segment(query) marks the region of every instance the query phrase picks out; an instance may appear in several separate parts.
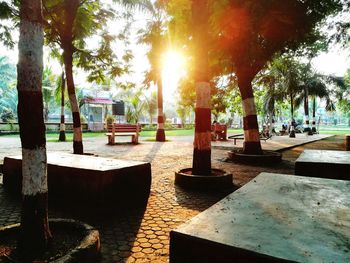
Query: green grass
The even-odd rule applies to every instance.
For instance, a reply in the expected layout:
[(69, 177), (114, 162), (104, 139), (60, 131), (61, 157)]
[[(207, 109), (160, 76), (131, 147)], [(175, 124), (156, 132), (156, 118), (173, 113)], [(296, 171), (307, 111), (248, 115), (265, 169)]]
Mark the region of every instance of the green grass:
[[(194, 129), (176, 129), (172, 130), (165, 130), (166, 136), (190, 136), (194, 135)], [(319, 134), (326, 134), (343, 135), (350, 134), (350, 129), (321, 129)], [(83, 138), (105, 137), (105, 132), (84, 132), (83, 134)], [(46, 136), (48, 142), (58, 142), (59, 133), (54, 133), (50, 132), (52, 133), (47, 133)], [(142, 137), (151, 137), (155, 138), (156, 134), (156, 130), (149, 131), (145, 131), (145, 130), (140, 133), (141, 138)], [(230, 134), (239, 134), (243, 133), (243, 129), (229, 129), (228, 132)], [(73, 135), (71, 132), (67, 132), (66, 137), (67, 141), (72, 141), (73, 139)], [(1, 136), (12, 137), (18, 137), (19, 135), (20, 134), (15, 134), (13, 135), (3, 135)]]
[(334, 130), (328, 129), (330, 130), (326, 129), (328, 130), (320, 130), (319, 133), (322, 134), (326, 134), (341, 135), (345, 135), (350, 134), (350, 129), (344, 130), (336, 129), (338, 130)]

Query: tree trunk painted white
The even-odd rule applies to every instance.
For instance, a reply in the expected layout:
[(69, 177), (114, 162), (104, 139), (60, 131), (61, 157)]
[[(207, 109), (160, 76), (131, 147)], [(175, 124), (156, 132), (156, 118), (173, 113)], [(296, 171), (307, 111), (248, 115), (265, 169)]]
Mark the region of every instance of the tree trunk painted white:
[(165, 119), (164, 121), (163, 104), (163, 90), (162, 79), (160, 78), (158, 78), (157, 83), (157, 94), (158, 114), (157, 129), (156, 136), (156, 141), (163, 142), (166, 140), (164, 125)]
[(45, 128), (44, 122), (43, 111), (42, 79), (43, 61), (43, 45), (42, 4), (40, 0), (22, 0), (20, 10), (20, 34), (18, 47), (19, 53), (19, 57), (17, 69), (18, 75), (17, 89), (18, 91), (18, 115), (22, 148), (22, 202), (21, 225), (21, 232), (19, 240), (19, 248), (21, 251), (25, 262), (30, 262), (36, 256), (43, 252), (46, 248), (51, 237), (48, 221), (48, 209), (47, 198), (48, 194), (47, 179), (47, 170)]
[(193, 1), (192, 6), (193, 32), (193, 41), (195, 46), (194, 53), (194, 73), (196, 93), (195, 124), (194, 149), (193, 156), (192, 173), (199, 175), (211, 175), (211, 102), (209, 66), (208, 57), (208, 22), (209, 18), (208, 9), (208, 0), (203, 0), (201, 1)]
[(257, 117), (256, 110), (252, 86), (251, 82), (253, 78), (248, 73), (247, 75), (248, 70), (243, 70), (237, 73), (238, 84), (242, 99), (243, 117), (244, 140), (243, 147), (243, 152), (246, 154), (262, 154), (262, 150), (260, 140), (260, 136)]

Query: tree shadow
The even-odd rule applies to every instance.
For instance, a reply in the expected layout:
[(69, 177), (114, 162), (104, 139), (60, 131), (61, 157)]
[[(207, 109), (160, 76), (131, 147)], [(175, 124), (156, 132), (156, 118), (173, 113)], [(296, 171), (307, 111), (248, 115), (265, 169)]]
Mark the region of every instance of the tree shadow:
[(61, 211), (54, 208), (49, 211), (50, 218), (69, 218), (82, 221), (94, 227), (99, 231), (101, 244), (101, 262), (121, 262), (132, 254), (132, 249), (140, 229), (146, 208), (147, 207), (142, 207), (134, 208), (132, 207), (120, 209), (120, 207), (111, 205), (109, 209), (83, 210), (77, 208), (74, 212), (70, 211)]
[(152, 162), (157, 154), (161, 148), (163, 146), (164, 142), (154, 142), (152, 147), (148, 153), (144, 156), (143, 161), (148, 162)]
[(183, 207), (185, 207), (193, 210), (202, 211), (208, 208), (231, 193), (237, 189), (235, 186), (231, 189), (212, 191), (198, 191), (186, 189), (176, 185), (174, 185), (175, 190), (176, 202)]

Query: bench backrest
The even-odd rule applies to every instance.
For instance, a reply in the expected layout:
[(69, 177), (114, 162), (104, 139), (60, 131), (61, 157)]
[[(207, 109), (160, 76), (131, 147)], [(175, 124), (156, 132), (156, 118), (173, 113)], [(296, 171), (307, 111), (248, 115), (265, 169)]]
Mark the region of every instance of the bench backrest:
[(227, 125), (225, 124), (212, 124), (211, 126), (211, 130), (214, 131), (214, 130), (217, 131), (226, 131), (227, 129)]
[(114, 123), (112, 124), (107, 124), (107, 131), (110, 132), (140, 132), (141, 130), (141, 125), (137, 124), (122, 124)]

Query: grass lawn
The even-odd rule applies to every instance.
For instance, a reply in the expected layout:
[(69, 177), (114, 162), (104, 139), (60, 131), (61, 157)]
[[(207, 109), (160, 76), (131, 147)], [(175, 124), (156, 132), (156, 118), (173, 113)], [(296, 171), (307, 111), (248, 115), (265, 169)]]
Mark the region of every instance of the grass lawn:
[(322, 129), (318, 132), (321, 134), (325, 134), (340, 135), (349, 135), (350, 133), (350, 129), (338, 130), (339, 129), (335, 130), (322, 130)]
[[(193, 136), (194, 134), (194, 129), (176, 129), (172, 130), (165, 130), (166, 136)], [(105, 136), (105, 132), (84, 132), (83, 134), (83, 138), (100, 137), (101, 137)], [(149, 130), (147, 130), (141, 131), (140, 136), (143, 137), (154, 137), (156, 136), (156, 132), (155, 130), (147, 131)], [(49, 142), (53, 142), (58, 141), (58, 133), (49, 133), (46, 135), (48, 143)], [(232, 134), (232, 133), (236, 134), (243, 133), (243, 129), (230, 129), (229, 128), (228, 133)], [(68, 141), (72, 141), (73, 135), (72, 133), (66, 133), (67, 142)], [(15, 136), (17, 135), (13, 135), (11, 136)]]
[[(172, 130), (165, 130), (166, 136), (193, 136), (194, 134), (194, 129), (176, 129)], [(345, 135), (350, 134), (350, 129), (322, 129), (321, 127), (320, 134), (324, 134)], [(83, 134), (83, 138), (103, 137), (105, 136), (105, 132), (84, 132)], [(57, 142), (58, 140), (59, 134), (57, 133), (47, 133), (46, 136), (48, 142)], [(156, 130), (149, 131), (145, 131), (145, 130), (140, 133), (141, 138), (142, 137), (146, 137), (155, 138), (156, 134)], [(227, 134), (242, 134), (244, 130), (240, 129), (229, 129)], [(67, 141), (72, 141), (73, 137), (73, 135), (71, 132), (67, 132), (66, 135)], [(19, 137), (19, 133), (14, 135), (2, 135), (4, 136), (15, 137)]]

